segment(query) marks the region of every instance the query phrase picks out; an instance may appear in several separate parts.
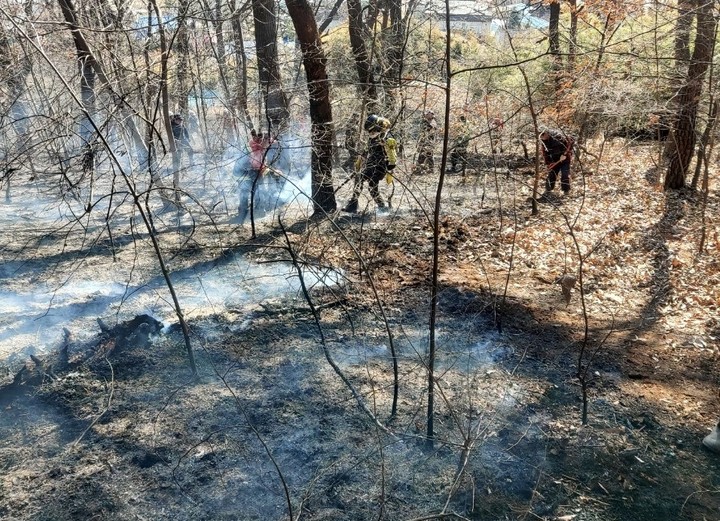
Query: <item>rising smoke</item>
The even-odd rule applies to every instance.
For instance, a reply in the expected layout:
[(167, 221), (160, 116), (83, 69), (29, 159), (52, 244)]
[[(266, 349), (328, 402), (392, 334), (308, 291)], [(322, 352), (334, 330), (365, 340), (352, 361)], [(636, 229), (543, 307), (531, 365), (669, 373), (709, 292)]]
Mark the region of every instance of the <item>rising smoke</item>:
[[(64, 327), (68, 328), (78, 340), (98, 334), (97, 317), (110, 324), (146, 313), (167, 325), (176, 321), (162, 278), (156, 269), (138, 271), (123, 263), (112, 263), (108, 252), (94, 252), (103, 266), (90, 269), (81, 261), (59, 277), (49, 275), (57, 266), (39, 256), (31, 263), (6, 264), (0, 275), (4, 287), (0, 297), (0, 365), (16, 366), (26, 360), (29, 354), (41, 354), (57, 348), (62, 340)], [(186, 316), (190, 319), (249, 306), (267, 299), (297, 294), (299, 286), (291, 266), (284, 264), (257, 265), (238, 256), (171, 274)], [(131, 207), (118, 196), (111, 198), (107, 194), (118, 186), (108, 183), (112, 178), (105, 161), (106, 170), (98, 173), (93, 194), (83, 188), (76, 199), (56, 193), (50, 184), (28, 183), (13, 192), (12, 200), (5, 203), (0, 222), (8, 230), (36, 230), (51, 235), (82, 215), (88, 197), (94, 197), (98, 202), (94, 212), (81, 220), (85, 235), (96, 233), (100, 235), (108, 226), (106, 215), (113, 215), (109, 225), (114, 227), (114, 248), (123, 248), (123, 236), (131, 238), (125, 225), (133, 220)], [(250, 167), (249, 146), (242, 144), (226, 149), (219, 162), (214, 163), (210, 155), (196, 154), (196, 163), (183, 165), (181, 184), (183, 192), (192, 196), (183, 198), (183, 204), (192, 211), (195, 202), (214, 209), (216, 222), (231, 218), (245, 189), (238, 180)], [(264, 157), (273, 174), (262, 181), (261, 196), (267, 215), (275, 215), (278, 210), (304, 212), (310, 210), (310, 149), (306, 141), (295, 135), (286, 135), (274, 140)], [(337, 274), (308, 274), (308, 283), (337, 283)], [(121, 155), (121, 164), (131, 166), (130, 154)], [(163, 164), (169, 182), (173, 173)], [(227, 202), (217, 206), (218, 194)], [(194, 216), (202, 218), (202, 212), (194, 212)]]

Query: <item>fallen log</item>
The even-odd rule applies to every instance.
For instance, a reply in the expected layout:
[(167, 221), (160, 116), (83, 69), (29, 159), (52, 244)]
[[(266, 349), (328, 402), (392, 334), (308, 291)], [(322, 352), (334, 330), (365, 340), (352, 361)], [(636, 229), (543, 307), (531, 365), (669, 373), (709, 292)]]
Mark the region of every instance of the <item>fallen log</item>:
[(77, 344), (73, 342), (72, 335), (68, 328), (63, 328), (63, 340), (59, 347), (47, 354), (39, 356), (30, 355), (29, 359), (6, 385), (0, 386), (0, 399), (27, 392), (39, 386), (45, 381), (57, 379), (80, 366), (92, 366), (95, 362), (116, 356), (125, 348), (150, 347), (150, 336), (157, 335), (162, 330), (163, 324), (149, 315), (143, 314), (111, 327), (107, 326), (102, 320), (98, 319), (100, 331), (94, 339)]

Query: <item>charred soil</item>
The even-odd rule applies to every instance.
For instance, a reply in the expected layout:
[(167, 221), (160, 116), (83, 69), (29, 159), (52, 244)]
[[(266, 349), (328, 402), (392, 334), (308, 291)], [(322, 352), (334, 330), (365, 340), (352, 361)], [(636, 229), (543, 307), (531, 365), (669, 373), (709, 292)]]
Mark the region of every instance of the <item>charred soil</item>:
[[(427, 176), (403, 178), (404, 165), (399, 165), (391, 209), (381, 213), (341, 214), (319, 222), (292, 215), (259, 223), (257, 235), (222, 218), (207, 226), (157, 225), (174, 276), (196, 278), (241, 260), (244, 265), (285, 264), (298, 283), (278, 294), (264, 293), (218, 305), (194, 303), (187, 315), (199, 373), (191, 375), (178, 325), (128, 330), (115, 337), (123, 349), (107, 349), (108, 331), (86, 331), (81, 341), (68, 340), (68, 364), (58, 365), (54, 345), (27, 367), (35, 375), (12, 382), (20, 367), (10, 367), (0, 399), (0, 518), (12, 520), (139, 519), (208, 520), (533, 519), (589, 521), (720, 519), (720, 456), (704, 449), (700, 442), (718, 420), (720, 268), (717, 218), (720, 202), (713, 185), (704, 216), (697, 193), (663, 193), (647, 172), (654, 150), (637, 147), (623, 170), (577, 162), (572, 195), (545, 198), (534, 216), (528, 203), (533, 176), (501, 157), (490, 168), (447, 177), (440, 226), (434, 393), (434, 443), (426, 439), (433, 239), (430, 211), (437, 179)], [(86, 232), (45, 234), (32, 249), (20, 224), (15, 230), (4, 227), (4, 256), (15, 268), (4, 276), (8, 289), (74, 269), (76, 276), (100, 279), (112, 259), (153, 275), (141, 284), (154, 287), (158, 274), (146, 236), (116, 232), (112, 250), (107, 243), (81, 244)], [(223, 279), (222, 285), (255, 288), (269, 284), (264, 279)], [(397, 367), (397, 412), (392, 415), (395, 360)], [(587, 396), (587, 422), (582, 423), (583, 387)], [(621, 156), (628, 151), (619, 144), (610, 153)], [(704, 225), (705, 252), (697, 253)]]

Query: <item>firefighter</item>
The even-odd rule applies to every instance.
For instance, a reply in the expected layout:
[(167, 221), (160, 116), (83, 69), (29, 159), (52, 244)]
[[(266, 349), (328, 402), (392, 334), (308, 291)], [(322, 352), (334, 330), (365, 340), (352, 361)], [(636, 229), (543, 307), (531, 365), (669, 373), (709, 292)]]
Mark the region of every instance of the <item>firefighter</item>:
[[(470, 128), (464, 115), (460, 115), (459, 118), (460, 123), (456, 131), (452, 150), (450, 156), (451, 167), (447, 171), (452, 173), (461, 172), (465, 174), (467, 163), (467, 151), (469, 143), (472, 137)], [(460, 168), (458, 171), (458, 164)]]
[(427, 110), (423, 116), (422, 125), (417, 146), (418, 155), (414, 170), (415, 173), (423, 173), (426, 171), (432, 172), (434, 168), (434, 155), (435, 145), (437, 138), (437, 123), (433, 110)]
[(177, 151), (180, 157), (185, 153), (188, 157), (191, 164), (193, 163), (194, 151), (191, 145), (189, 132), (184, 120), (180, 114), (175, 114), (171, 119), (171, 128)]
[(385, 203), (379, 192), (379, 183), (385, 177), (391, 182), (390, 172), (395, 168), (397, 159), (397, 142), (390, 132), (391, 123), (388, 119), (373, 113), (367, 117), (363, 127), (368, 134), (368, 143), (364, 166), (355, 174), (352, 198), (342, 211), (353, 213), (358, 212), (358, 201), (364, 182), (367, 181), (370, 194), (379, 209), (385, 208)]
[(560, 184), (562, 191), (567, 195), (571, 189), (571, 162), (573, 154), (574, 140), (572, 137), (560, 131), (548, 129), (547, 127), (541, 127), (539, 135), (540, 147), (543, 154), (548, 173), (546, 180), (546, 192), (550, 192), (554, 189), (558, 176), (560, 177)]

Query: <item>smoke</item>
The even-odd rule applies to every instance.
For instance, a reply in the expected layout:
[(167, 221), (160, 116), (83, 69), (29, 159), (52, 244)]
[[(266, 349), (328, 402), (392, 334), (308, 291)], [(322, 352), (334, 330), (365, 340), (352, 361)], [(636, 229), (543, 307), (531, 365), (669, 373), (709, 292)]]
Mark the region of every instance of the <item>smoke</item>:
[[(292, 134), (285, 134), (275, 138), (267, 149), (261, 151), (254, 155), (249, 142), (245, 144), (245, 149), (234, 162), (232, 174), (237, 183), (237, 192), (240, 212), (248, 208), (252, 190), (254, 190), (255, 216), (259, 213), (263, 215), (271, 214), (291, 202), (307, 212), (311, 204), (311, 184), (310, 147), (306, 140)], [(262, 173), (260, 177), (256, 177), (260, 163)]]
[[(94, 190), (81, 186), (74, 193), (61, 193), (53, 180), (42, 178), (16, 185), (13, 196), (0, 213), (0, 223), (18, 244), (7, 242), (0, 271), (3, 289), (0, 293), (0, 363), (13, 365), (26, 361), (28, 354), (41, 354), (57, 347), (62, 340), (64, 326), (79, 340), (90, 338), (100, 331), (95, 320), (100, 316), (108, 325), (145, 313), (168, 325), (176, 320), (164, 282), (155, 269), (148, 272), (111, 262), (109, 251), (103, 250), (88, 267), (81, 259), (96, 237), (102, 237), (109, 227), (113, 228), (113, 248), (122, 249), (134, 237), (127, 226), (136, 212), (130, 201), (119, 196), (107, 197), (110, 191), (125, 188), (114, 175), (112, 163), (104, 163), (106, 170), (98, 169)], [(299, 283), (294, 269), (288, 264), (257, 265), (238, 257), (194, 269), (170, 274), (185, 314), (192, 319), (231, 309), (242, 310), (268, 299), (299, 295)], [(213, 210), (216, 219), (237, 211), (239, 195), (236, 173), (247, 169), (249, 158), (244, 145), (228, 148), (219, 158), (196, 153), (196, 163), (183, 163), (180, 187), (192, 195), (182, 201), (192, 210), (196, 201)], [(290, 205), (305, 212), (310, 205), (310, 147), (306, 138), (288, 134), (276, 139), (269, 148), (265, 160), (279, 178), (262, 186), (269, 213)], [(341, 275), (334, 272), (314, 273), (307, 271), (306, 282), (310, 285), (340, 283)], [(33, 254), (30, 261), (14, 260), (10, 255), (39, 242), (49, 245)], [(63, 248), (68, 256), (54, 256), (52, 244), (55, 240), (67, 243)], [(130, 166), (130, 155), (120, 157), (123, 167)], [(84, 214), (88, 202), (94, 203), (92, 213)], [(74, 263), (57, 271), (59, 261)], [(203, 218), (203, 212), (193, 212), (194, 218)], [(101, 249), (111, 244), (103, 239)], [(138, 178), (138, 188), (142, 189), (142, 178)], [(170, 181), (173, 172), (166, 170)]]
[(97, 331), (97, 327), (91, 323), (115, 301), (120, 300), (125, 288), (119, 284), (83, 280), (73, 283), (69, 283), (57, 288), (52, 288), (42, 282), (24, 291), (3, 291), (0, 295), (0, 362), (12, 365), (16, 362), (24, 362), (28, 355), (46, 352), (50, 348), (59, 344), (63, 336), (62, 327), (69, 327), (78, 339), (83, 339), (91, 331)]
[[(139, 314), (148, 314), (167, 325), (176, 321), (175, 311), (170, 304), (167, 289), (158, 277), (141, 285), (130, 287), (106, 280), (91, 280), (86, 273), (81, 280), (68, 280), (62, 287), (54, 288), (44, 283), (20, 290), (0, 292), (0, 364), (14, 365), (25, 361), (29, 354), (40, 354), (56, 348), (62, 340), (64, 327), (68, 328), (78, 340), (90, 338), (99, 331), (96, 321), (98, 316), (111, 325), (116, 321), (127, 320)], [(300, 297), (300, 285), (294, 267), (287, 263), (255, 264), (237, 256), (222, 264), (171, 275), (175, 288), (186, 318), (192, 320), (233, 309), (242, 313), (261, 302), (271, 299)], [(340, 282), (341, 274), (334, 272), (316, 272), (308, 268), (304, 276), (308, 285), (334, 285)], [(114, 273), (110, 270), (94, 276), (111, 277)]]

